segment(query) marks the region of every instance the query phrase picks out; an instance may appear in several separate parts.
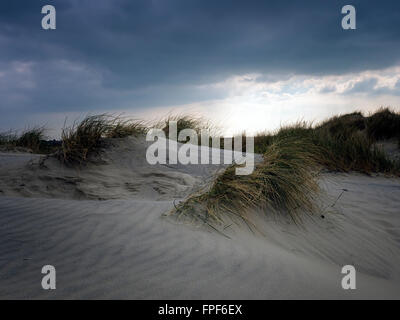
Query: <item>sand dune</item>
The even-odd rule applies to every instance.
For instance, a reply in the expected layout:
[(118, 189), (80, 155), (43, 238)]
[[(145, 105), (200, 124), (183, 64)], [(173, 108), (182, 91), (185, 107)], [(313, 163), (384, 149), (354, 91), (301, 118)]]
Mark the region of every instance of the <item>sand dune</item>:
[[(23, 154), (12, 154), (0, 153), (0, 194), (11, 196), (72, 199), (92, 199), (97, 200), (120, 199), (135, 199), (166, 200), (176, 198), (183, 198), (206, 183), (222, 168), (227, 166), (222, 164), (199, 165), (163, 164), (149, 165), (146, 159), (146, 149), (150, 142), (132, 137), (121, 139), (110, 139), (106, 151), (96, 158), (94, 163), (84, 168), (68, 168), (54, 158), (48, 157), (43, 157), (41, 162), (39, 155)], [(221, 152), (221, 160), (224, 153)]]
[[(174, 199), (181, 199), (207, 183), (222, 166), (211, 165), (171, 166), (149, 166), (144, 158), (145, 142), (132, 139), (120, 140), (102, 156), (102, 162), (79, 171), (63, 167), (54, 160), (48, 159), (41, 166), (37, 155), (0, 155), (0, 233), (0, 298), (63, 298), (183, 299), (257, 299), (282, 298), (400, 298), (400, 179), (349, 174), (324, 174), (320, 182), (324, 192), (321, 198), (321, 215), (305, 216), (301, 228), (283, 217), (254, 213), (254, 218), (261, 232), (254, 234), (244, 227), (230, 226), (224, 230), (228, 238), (199, 225), (183, 224), (163, 215), (172, 209)], [(46, 264), (55, 265), (57, 272), (57, 290), (48, 291), (41, 289), (41, 267)], [(357, 272), (357, 290), (343, 290), (341, 286), (341, 267), (346, 264), (355, 265)], [(346, 189), (338, 202), (332, 207), (342, 189)]]

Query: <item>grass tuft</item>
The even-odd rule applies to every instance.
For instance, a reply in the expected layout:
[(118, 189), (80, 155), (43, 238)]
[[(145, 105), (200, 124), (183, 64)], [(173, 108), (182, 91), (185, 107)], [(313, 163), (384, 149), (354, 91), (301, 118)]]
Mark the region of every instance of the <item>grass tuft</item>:
[(37, 127), (25, 130), (19, 135), (15, 132), (10, 131), (5, 133), (0, 133), (0, 146), (3, 146), (7, 150), (14, 150), (20, 148), (36, 153), (46, 153), (46, 148), (45, 131), (46, 131), (44, 127)]
[(375, 140), (387, 139), (394, 138), (400, 139), (400, 114), (395, 112), (388, 108), (381, 108), (376, 112), (368, 117), (366, 120), (367, 132), (369, 137)]
[(103, 145), (103, 139), (111, 128), (110, 117), (105, 114), (101, 115), (88, 116), (79, 123), (76, 122), (70, 127), (63, 128), (61, 136), (62, 142), (61, 151), (57, 153), (57, 157), (64, 163), (69, 165), (80, 164), (87, 162), (90, 156), (99, 152), (99, 151)]
[(143, 122), (136, 120), (127, 120), (107, 114), (88, 116), (78, 123), (76, 121), (72, 126), (63, 128), (61, 137), (62, 141), (61, 150), (55, 154), (59, 160), (68, 165), (82, 165), (89, 161), (91, 156), (97, 155), (105, 145), (105, 138), (123, 138), (129, 136), (137, 136), (146, 133), (147, 129)]
[(144, 122), (139, 120), (135, 120), (127, 119), (115, 118), (113, 122), (106, 134), (106, 138), (122, 138), (130, 136), (137, 136), (146, 134), (148, 129)]
[(400, 115), (388, 109), (381, 109), (366, 118), (359, 112), (333, 117), (315, 126), (304, 122), (300, 122), (284, 127), (273, 133), (264, 132), (255, 136), (255, 152), (263, 154), (263, 161), (256, 165), (254, 172), (250, 175), (246, 176), (235, 175), (236, 165), (232, 165), (216, 178), (210, 189), (204, 192), (190, 197), (176, 208), (176, 214), (188, 214), (207, 223), (217, 221), (222, 222), (225, 214), (242, 219), (247, 223), (251, 224), (247, 216), (249, 209), (261, 209), (265, 212), (286, 212), (296, 223), (301, 219), (299, 212), (306, 212), (313, 213), (316, 209), (314, 198), (318, 193), (317, 175), (322, 167), (333, 171), (356, 171), (368, 174), (375, 172), (389, 174), (400, 175), (400, 163), (390, 160), (383, 150), (376, 147), (376, 140), (399, 137), (399, 122)]
[[(255, 136), (255, 152), (260, 153), (264, 153), (275, 140), (283, 137), (306, 138), (311, 140), (315, 146), (319, 147), (318, 163), (330, 170), (343, 172), (356, 171), (368, 174), (375, 172), (380, 172), (390, 174), (400, 175), (399, 164), (389, 159), (383, 150), (376, 147), (375, 143), (378, 138), (388, 137), (394, 137), (396, 133), (396, 124), (390, 125), (386, 122), (391, 117), (386, 117), (384, 121), (381, 115), (376, 116), (379, 112), (369, 117), (363, 117), (361, 113), (356, 112), (340, 116), (335, 116), (313, 127), (312, 125), (304, 122), (299, 122), (293, 125), (284, 127), (273, 134), (264, 133)], [(385, 131), (380, 131), (379, 128), (389, 128)], [(392, 115), (393, 122), (395, 122), (396, 117)]]
[(25, 130), (21, 135), (15, 142), (16, 146), (21, 147), (27, 148), (31, 150), (35, 153), (41, 153), (43, 141), (45, 140), (45, 128), (43, 127), (36, 127), (36, 128)]
[[(178, 213), (189, 213), (203, 220), (222, 221), (223, 214), (229, 214), (233, 217), (240, 218), (248, 222), (250, 222), (246, 215), (249, 209), (260, 209), (273, 212), (280, 211), (287, 212), (296, 223), (300, 218), (298, 214), (299, 210), (313, 212), (315, 208), (313, 197), (319, 189), (316, 177), (318, 172), (317, 155), (321, 152), (310, 140), (291, 137), (282, 137), (275, 140), (264, 154), (262, 163), (258, 164), (252, 174), (243, 176), (235, 175), (235, 165), (230, 166), (220, 175), (215, 180), (209, 191), (191, 197), (177, 208)], [(203, 210), (198, 211), (198, 205), (205, 210), (206, 216), (202, 215)]]
[(208, 121), (201, 117), (197, 117), (192, 115), (177, 114), (179, 115), (169, 115), (164, 119), (160, 121), (155, 126), (163, 130), (167, 138), (169, 137), (169, 125), (170, 121), (177, 121), (177, 132), (178, 136), (181, 131), (185, 129), (190, 129), (194, 130), (197, 134), (199, 138), (198, 141), (200, 145), (201, 141), (200, 136), (202, 130), (207, 130), (210, 136), (214, 136), (218, 135), (219, 131), (217, 127), (213, 125)]
[(14, 132), (10, 130), (11, 131), (0, 133), (0, 146), (15, 146), (18, 138), (18, 135)]

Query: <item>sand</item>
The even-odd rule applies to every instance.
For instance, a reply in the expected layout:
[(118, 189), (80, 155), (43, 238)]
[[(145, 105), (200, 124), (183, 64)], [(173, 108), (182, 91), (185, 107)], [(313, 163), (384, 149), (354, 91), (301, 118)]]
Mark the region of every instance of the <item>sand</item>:
[[(226, 237), (198, 224), (188, 224), (163, 215), (173, 209), (173, 203), (208, 184), (223, 165), (148, 165), (145, 159), (146, 142), (139, 139), (117, 139), (103, 154), (100, 162), (79, 170), (65, 168), (52, 158), (40, 162), (40, 155), (0, 153), (0, 299), (40, 299), (44, 298), (65, 299), (283, 299), (302, 298), (309, 299), (400, 298), (400, 179), (356, 174), (339, 174), (325, 173), (321, 178), (321, 213), (311, 217), (304, 215), (302, 226), (297, 226), (283, 216), (253, 212), (253, 218), (261, 232), (252, 233), (246, 226), (226, 224), (224, 231)], [(57, 290), (43, 290), (41, 286), (41, 267), (47, 264), (55, 265), (57, 273)], [(343, 290), (341, 268), (348, 264), (354, 265), (357, 271), (357, 290)], [(348, 190), (335, 203), (343, 188)]]

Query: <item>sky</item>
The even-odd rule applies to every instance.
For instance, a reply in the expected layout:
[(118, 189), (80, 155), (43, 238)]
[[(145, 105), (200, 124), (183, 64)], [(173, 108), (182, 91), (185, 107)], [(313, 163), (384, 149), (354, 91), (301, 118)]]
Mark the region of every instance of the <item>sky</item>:
[[(37, 125), (47, 125), (50, 136), (56, 136), (63, 125), (85, 115), (106, 112), (147, 119), (159, 118), (168, 113), (189, 113), (204, 116), (223, 128), (224, 134), (234, 134), (245, 130), (250, 133), (265, 130), (273, 130), (282, 125), (300, 120), (317, 122), (331, 115), (359, 110), (367, 113), (385, 105), (400, 111), (400, 1), (396, 0), (323, 0), (265, 0), (261, 1), (193, 0), (1, 0), (0, 6), (0, 131), (28, 128)], [(356, 30), (343, 30), (341, 8), (349, 3), (356, 8)], [(43, 30), (41, 7), (48, 4), (56, 8), (56, 30)]]

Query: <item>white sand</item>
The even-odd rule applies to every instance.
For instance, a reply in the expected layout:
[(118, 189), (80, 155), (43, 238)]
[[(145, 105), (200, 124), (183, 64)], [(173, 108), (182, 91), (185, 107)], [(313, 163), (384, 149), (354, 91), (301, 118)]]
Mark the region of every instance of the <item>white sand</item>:
[[(322, 197), (324, 219), (319, 215), (304, 218), (302, 227), (295, 226), (288, 219), (254, 214), (254, 219), (264, 235), (251, 233), (244, 227), (227, 227), (224, 231), (230, 239), (202, 227), (178, 224), (174, 220), (161, 216), (173, 207), (173, 199), (180, 199), (209, 182), (219, 166), (206, 165), (190, 166), (149, 166), (144, 159), (145, 143), (134, 139), (115, 141), (115, 146), (104, 154), (105, 163), (91, 166), (80, 171), (62, 168), (55, 160), (47, 160), (44, 167), (37, 166), (37, 155), (0, 155), (0, 265), (0, 298), (79, 298), (216, 299), (321, 298), (400, 298), (400, 179), (359, 175), (325, 174), (320, 184), (327, 194)], [(57, 272), (57, 289), (52, 291), (41, 290), (41, 267), (46, 264), (55, 265)], [(343, 290), (341, 286), (341, 267), (346, 264), (355, 265), (357, 272), (357, 290)], [(348, 189), (334, 206), (330, 208), (343, 188)]]

